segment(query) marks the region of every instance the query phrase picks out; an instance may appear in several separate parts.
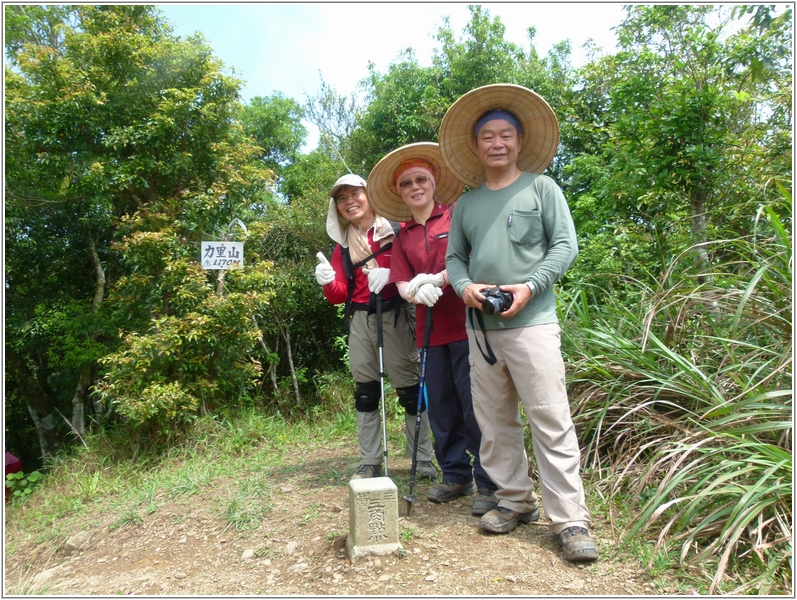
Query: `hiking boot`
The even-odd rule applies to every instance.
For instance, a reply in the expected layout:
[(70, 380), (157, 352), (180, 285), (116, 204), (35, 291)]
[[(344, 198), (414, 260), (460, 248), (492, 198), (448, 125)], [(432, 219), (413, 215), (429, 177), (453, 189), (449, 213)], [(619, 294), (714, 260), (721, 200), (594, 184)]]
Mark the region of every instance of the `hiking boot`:
[(596, 542), (590, 535), (587, 528), (576, 526), (572, 526), (564, 529), (557, 535), (557, 539), (562, 546), (564, 558), (570, 561), (595, 561), (598, 557), (598, 551)]
[(496, 490), (484, 487), (478, 487), (477, 495), (472, 506), (472, 514), (476, 516), (481, 516), (496, 508), (498, 501), (495, 496)]
[(526, 523), (537, 521), (540, 516), (540, 511), (538, 507), (527, 513), (520, 513), (501, 506), (498, 506), (483, 515), (480, 521), (480, 528), (486, 531), (497, 533), (504, 533), (509, 532), (515, 529), (519, 522)]
[(436, 480), (438, 475), (438, 471), (434, 464), (430, 461), (418, 461), (416, 468), (416, 477), (419, 479), (428, 479), (434, 481)]
[(355, 473), (351, 476), (350, 480), (359, 479), (363, 479), (368, 478), (379, 477), (381, 473), (381, 465), (377, 464), (376, 465), (370, 464), (360, 464)]
[(443, 480), (443, 482), (434, 484), (428, 491), (427, 500), (438, 503), (448, 502), (458, 497), (476, 493), (476, 486), (474, 481), (463, 483), (456, 483), (449, 481)]

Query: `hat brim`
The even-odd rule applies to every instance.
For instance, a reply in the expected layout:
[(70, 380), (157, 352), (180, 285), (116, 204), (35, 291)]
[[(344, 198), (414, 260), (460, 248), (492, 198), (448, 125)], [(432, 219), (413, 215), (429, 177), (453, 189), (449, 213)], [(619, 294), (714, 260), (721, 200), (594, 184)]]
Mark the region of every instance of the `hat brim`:
[(360, 176), (353, 174), (347, 174), (339, 178), (329, 193), (329, 198), (334, 199), (336, 194), (341, 188), (346, 186), (355, 187), (366, 187), (366, 182)]
[(495, 109), (507, 109), (519, 119), (522, 130), (522, 144), (518, 154), (517, 166), (520, 170), (533, 173), (542, 173), (550, 164), (557, 151), (559, 139), (559, 126), (554, 112), (542, 97), (525, 87), (511, 84), (493, 84), (477, 88), (460, 97), (449, 109), (443, 119), (439, 133), (440, 147), (444, 161), (458, 179), (472, 188), (479, 187), (486, 179), (485, 170), (476, 153), (474, 141), (474, 128), (477, 121), (485, 112)]
[(435, 182), (434, 200), (441, 204), (449, 204), (455, 202), (463, 192), (464, 185), (445, 164), (439, 145), (431, 142), (420, 142), (403, 146), (389, 153), (378, 162), (369, 175), (366, 188), (370, 204), (375, 212), (390, 220), (400, 222), (408, 222), (412, 217), (411, 209), (404, 201), (394, 184), (396, 171), (403, 162), (414, 159), (421, 159), (433, 165), (438, 175)]

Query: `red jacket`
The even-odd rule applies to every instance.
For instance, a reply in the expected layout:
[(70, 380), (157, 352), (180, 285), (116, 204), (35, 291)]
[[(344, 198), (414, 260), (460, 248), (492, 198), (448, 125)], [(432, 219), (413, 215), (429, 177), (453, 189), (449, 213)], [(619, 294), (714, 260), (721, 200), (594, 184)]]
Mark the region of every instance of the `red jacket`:
[[(349, 282), (345, 275), (341, 245), (337, 244), (333, 252), (330, 263), (335, 273), (335, 279), (322, 288), (325, 296), (331, 304), (340, 304), (346, 301), (348, 293)], [(362, 268), (357, 268), (354, 274), (355, 284), (351, 302), (365, 304), (369, 303), (370, 293), (367, 275), (362, 272)], [(379, 267), (391, 268), (391, 262), (392, 250), (387, 250), (376, 257), (376, 261)], [(381, 293), (383, 300), (387, 300), (399, 293), (395, 285), (391, 283), (384, 287)], [(373, 241), (373, 228), (367, 234), (369, 243), (373, 252), (377, 252), (381, 248), (380, 243)]]
[[(394, 239), (393, 256), (390, 279), (392, 283), (404, 281), (408, 282), (419, 273), (435, 274), (445, 270), (445, 259), (453, 206), (435, 205), (424, 226), (420, 224), (412, 218)], [(433, 307), (433, 327), (430, 340), (430, 346), (437, 346), (467, 339), (465, 324), (465, 304), (449, 284), (443, 288), (443, 294)], [(416, 344), (421, 348), (423, 341), (427, 306), (421, 304), (416, 304)]]

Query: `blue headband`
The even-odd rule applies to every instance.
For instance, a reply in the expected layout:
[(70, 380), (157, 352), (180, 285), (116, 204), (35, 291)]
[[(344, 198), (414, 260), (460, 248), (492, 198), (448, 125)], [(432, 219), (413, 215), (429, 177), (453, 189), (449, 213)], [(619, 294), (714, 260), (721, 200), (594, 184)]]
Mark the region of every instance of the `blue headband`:
[(495, 109), (487, 112), (483, 115), (480, 118), (476, 123), (474, 130), (474, 136), (475, 138), (479, 131), (484, 125), (484, 124), (491, 120), (503, 119), (510, 123), (517, 131), (519, 135), (522, 134), (520, 123), (515, 115), (504, 109)]

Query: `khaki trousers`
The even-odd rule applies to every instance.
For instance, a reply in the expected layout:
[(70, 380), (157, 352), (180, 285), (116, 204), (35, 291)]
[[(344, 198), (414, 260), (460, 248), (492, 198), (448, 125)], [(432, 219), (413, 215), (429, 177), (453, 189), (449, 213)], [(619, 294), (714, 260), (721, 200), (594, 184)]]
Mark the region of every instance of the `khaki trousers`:
[[(414, 308), (410, 305), (403, 305), (400, 310), (398, 322), (394, 328), (394, 311), (383, 313), (383, 359), (385, 371), (390, 382), (394, 388), (410, 387), (418, 384), (420, 355), (415, 345), (414, 330)], [(366, 312), (358, 310), (353, 312), (349, 330), (350, 367), (355, 382), (380, 381), (377, 315), (368, 316)], [(361, 464), (382, 464), (381, 413), (357, 411), (358, 438)], [(426, 411), (422, 415), (417, 456), (417, 461), (431, 461), (434, 457), (428, 415)], [(416, 416), (405, 414), (405, 455), (411, 459), (415, 436)]]
[(579, 472), (580, 453), (565, 388), (565, 369), (560, 348), (560, 327), (556, 323), (518, 328), (486, 331), (486, 337), (497, 359), (497, 364), (488, 365), (477, 346), (475, 335), (486, 352), (482, 331), (467, 330), (470, 349), (471, 379), (474, 412), (482, 433), (480, 456), (482, 467), (499, 488), (496, 494), (499, 505), (521, 513), (531, 512), (538, 504), (528, 472), (528, 464), (517, 398), (522, 402), (531, 428), (533, 448), (539, 473), (542, 501), (554, 534), (571, 525), (589, 526), (591, 519), (586, 507), (583, 487)]
[[(395, 389), (416, 385), (419, 381), (419, 372), (420, 356), (415, 344), (414, 331), (414, 316), (411, 305), (403, 305), (400, 310), (398, 323), (393, 326), (394, 312), (382, 314), (383, 328), (383, 358), (386, 375)], [(354, 380), (359, 382), (380, 381), (377, 315), (367, 315), (366, 311), (355, 310), (350, 321), (348, 342), (350, 367)]]

